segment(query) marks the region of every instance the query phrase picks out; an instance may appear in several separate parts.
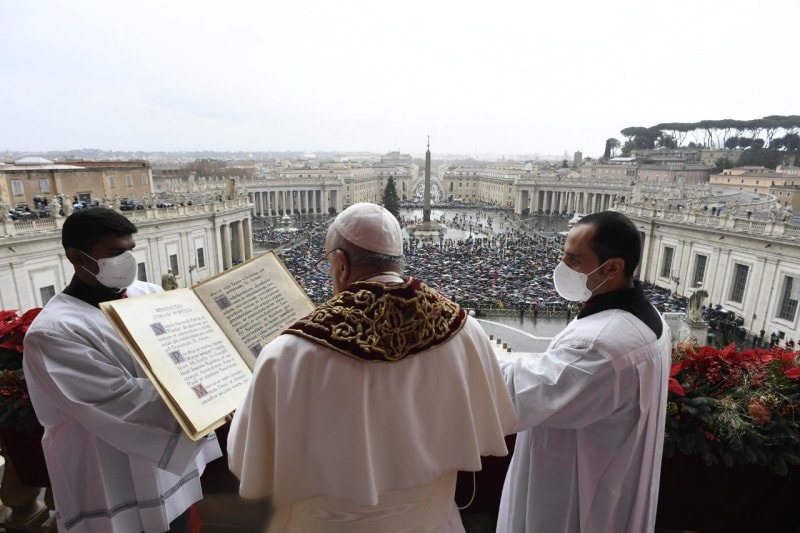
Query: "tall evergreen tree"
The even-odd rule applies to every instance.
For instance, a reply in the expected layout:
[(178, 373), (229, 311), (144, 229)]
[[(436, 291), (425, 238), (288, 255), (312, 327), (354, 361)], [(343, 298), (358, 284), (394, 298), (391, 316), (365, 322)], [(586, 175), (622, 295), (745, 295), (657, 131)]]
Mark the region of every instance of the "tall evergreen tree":
[(399, 220), (400, 210), (400, 200), (395, 186), (395, 182), (392, 176), (389, 176), (388, 180), (383, 193), (382, 202), (384, 207), (388, 210)]

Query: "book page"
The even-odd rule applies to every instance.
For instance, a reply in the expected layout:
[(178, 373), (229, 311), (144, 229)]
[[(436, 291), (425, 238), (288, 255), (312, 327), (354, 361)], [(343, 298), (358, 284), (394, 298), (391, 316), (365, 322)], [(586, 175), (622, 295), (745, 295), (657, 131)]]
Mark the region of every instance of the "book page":
[(189, 288), (169, 291), (101, 303), (101, 307), (135, 354), (164, 399), (171, 407), (189, 436), (196, 439), (210, 431), (224, 417), (238, 408), (246, 393), (252, 374), (251, 370), (200, 301)]
[(251, 368), (262, 348), (298, 319), (310, 313), (315, 308), (307, 295), (274, 252), (266, 252), (247, 261), (238, 266), (193, 287), (196, 294), (206, 305), (209, 312), (225, 331), (228, 337)]

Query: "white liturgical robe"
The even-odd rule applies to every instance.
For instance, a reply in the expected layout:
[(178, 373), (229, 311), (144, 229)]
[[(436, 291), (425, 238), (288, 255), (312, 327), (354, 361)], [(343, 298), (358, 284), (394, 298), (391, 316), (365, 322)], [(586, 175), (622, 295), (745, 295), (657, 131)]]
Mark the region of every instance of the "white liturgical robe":
[(505, 533), (563, 533), (567, 532), (600, 533), (639, 533), (654, 530), (664, 429), (671, 346), (669, 327), (661, 319), (663, 330), (660, 338), (644, 323), (629, 312), (611, 308), (573, 321), (553, 341), (542, 356), (500, 362), (518, 414), (516, 445), (502, 494), (497, 531)]
[(464, 532), (454, 499), (457, 470), (479, 471), (482, 455), (506, 455), (505, 438), (517, 420), (491, 344), (477, 321), (469, 317), (464, 327), (447, 342), (397, 362), (364, 362), (300, 337), (285, 333), (264, 348), (256, 363), (254, 377), (246, 399), (234, 417), (228, 443), (229, 464), (233, 473), (241, 480), (240, 495), (250, 498), (270, 498), (276, 509), (267, 531), (316, 531), (349, 533), (391, 531)]
[[(32, 402), (39, 420), (45, 429), (42, 443), (53, 492), (59, 531), (102, 533), (156, 533), (166, 531), (170, 522), (201, 498), (200, 475), (208, 462), (222, 455), (214, 433), (196, 443), (187, 438), (145, 374), (99, 309), (72, 296), (58, 294), (50, 300), (31, 326), (25, 337), (24, 368)], [(160, 287), (135, 281), (128, 289), (129, 296), (160, 291)]]

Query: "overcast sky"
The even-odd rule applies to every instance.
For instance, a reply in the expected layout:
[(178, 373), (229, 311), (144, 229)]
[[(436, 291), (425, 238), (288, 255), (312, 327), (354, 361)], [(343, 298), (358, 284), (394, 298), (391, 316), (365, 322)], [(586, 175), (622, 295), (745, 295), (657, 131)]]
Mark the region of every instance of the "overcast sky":
[(579, 150), (589, 156), (601, 156), (605, 140), (626, 127), (727, 118), (745, 120), (776, 114), (800, 114), (799, 0), (701, 0), (614, 0), (525, 0), (521, 1), (405, 0), (401, 2), (340, 0), (111, 1), (0, 0), (0, 152), (94, 148), (110, 150), (174, 151), (179, 150), (320, 150), (422, 153), (429, 134), (433, 153), (561, 155)]

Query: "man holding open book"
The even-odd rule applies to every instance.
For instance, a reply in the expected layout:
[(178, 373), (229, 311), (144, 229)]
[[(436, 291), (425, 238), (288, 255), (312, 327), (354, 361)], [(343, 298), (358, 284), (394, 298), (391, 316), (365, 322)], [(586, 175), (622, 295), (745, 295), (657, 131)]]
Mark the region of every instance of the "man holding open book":
[(229, 466), (239, 480), (242, 497), (270, 499), (274, 509), (267, 531), (379, 532), (384, 531), (464, 531), (454, 499), (457, 471), (480, 470), (480, 455), (506, 455), (505, 437), (515, 425), (515, 414), (490, 343), (479, 324), (460, 307), (420, 281), (403, 275), (402, 229), (392, 214), (378, 205), (363, 203), (350, 206), (335, 219), (326, 235), (326, 250), (319, 269), (330, 273), (335, 295), (289, 328), (261, 351), (246, 398), (234, 417), (228, 442)]
[(32, 403), (44, 430), (43, 447), (54, 496), (58, 530), (85, 533), (157, 533), (167, 531), (188, 531), (187, 508), (202, 497), (199, 477), (208, 462), (222, 455), (214, 433), (194, 443), (185, 434), (147, 376), (98, 306), (102, 302), (161, 291), (157, 285), (136, 281), (137, 263), (133, 254), (135, 226), (124, 216), (111, 209), (98, 207), (77, 211), (64, 222), (61, 239), (66, 253), (76, 273), (64, 291), (51, 299), (33, 322), (24, 339), (24, 369)]

